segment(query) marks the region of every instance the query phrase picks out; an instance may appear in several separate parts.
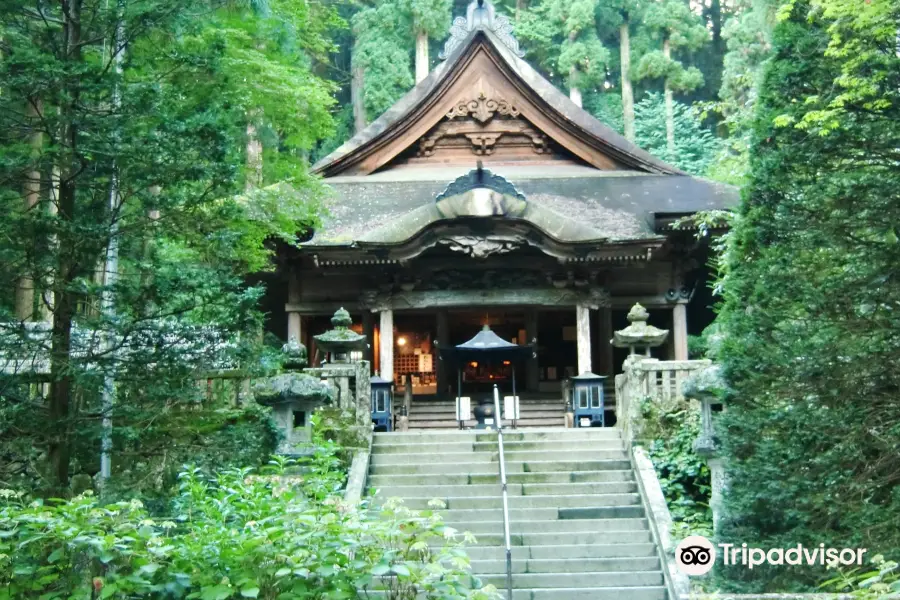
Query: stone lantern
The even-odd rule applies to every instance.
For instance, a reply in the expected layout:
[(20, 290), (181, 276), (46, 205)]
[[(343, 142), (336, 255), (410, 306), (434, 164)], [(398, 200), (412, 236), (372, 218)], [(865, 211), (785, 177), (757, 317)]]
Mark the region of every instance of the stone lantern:
[(389, 432), (393, 430), (392, 420), (393, 381), (387, 380), (380, 377), (376, 374), (370, 381), (372, 406), (371, 407), (371, 415), (373, 424), (376, 431), (385, 431)]
[(589, 372), (570, 378), (571, 382), (572, 405), (574, 414), (574, 427), (605, 427), (605, 413), (603, 384), (606, 377)]
[(628, 348), (630, 356), (635, 356), (637, 348), (643, 348), (645, 356), (650, 357), (650, 348), (661, 346), (666, 340), (670, 331), (660, 329), (648, 324), (649, 313), (640, 303), (633, 306), (626, 317), (630, 324), (626, 328), (615, 332), (612, 342), (615, 347)]
[(723, 515), (722, 501), (726, 485), (724, 465), (714, 427), (712, 415), (715, 409), (721, 410), (723, 393), (726, 387), (719, 366), (711, 366), (692, 373), (683, 383), (683, 394), (686, 398), (698, 400), (701, 405), (701, 430), (693, 445), (693, 451), (706, 460), (711, 476), (711, 494), (710, 505), (713, 515), (714, 530), (717, 530)]
[(306, 454), (311, 451), (312, 432), (310, 416), (317, 407), (331, 403), (334, 398), (332, 387), (318, 378), (300, 372), (307, 360), (307, 351), (303, 345), (293, 339), (283, 346), (285, 373), (259, 380), (252, 388), (256, 401), (273, 409), (272, 416), (281, 434), (281, 439), (277, 450), (279, 454), (294, 456)]
[(349, 356), (351, 351), (365, 348), (367, 341), (366, 336), (350, 329), (352, 322), (349, 312), (342, 307), (335, 312), (331, 320), (334, 328), (322, 334), (314, 336), (317, 345), (330, 355), (330, 363), (337, 364), (345, 364), (350, 362)]

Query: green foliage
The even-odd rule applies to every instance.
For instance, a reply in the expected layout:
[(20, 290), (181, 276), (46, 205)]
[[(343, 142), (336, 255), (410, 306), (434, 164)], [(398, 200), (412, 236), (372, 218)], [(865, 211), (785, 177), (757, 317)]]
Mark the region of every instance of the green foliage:
[(405, 93), (414, 86), (414, 80), (410, 51), (412, 38), (409, 29), (397, 19), (396, 6), (390, 2), (381, 2), (356, 14), (353, 19), (353, 26), (356, 37), (353, 59), (354, 66), (361, 66), (365, 71), (364, 101), (367, 115), (374, 120), (389, 108)]
[(610, 93), (592, 93), (585, 94), (584, 101), (584, 108), (591, 114), (599, 120), (619, 133), (624, 132), (624, 119), (622, 101), (620, 94)]
[[(11, 600), (24, 597), (90, 599), (117, 597), (144, 599), (182, 598), (203, 600), (249, 598), (289, 600), (294, 599), (356, 598), (368, 590), (388, 589), (387, 597), (396, 600), (420, 598), (499, 599), (492, 587), (482, 589), (469, 570), (469, 562), (455, 532), (434, 511), (414, 512), (392, 502), (381, 508), (344, 506), (337, 497), (321, 495), (323, 475), (316, 471), (301, 478), (287, 475), (288, 462), (278, 461), (260, 475), (246, 469), (221, 471), (207, 478), (195, 467), (181, 473), (175, 512), (166, 518), (152, 518), (138, 500), (101, 506), (91, 494), (69, 500), (32, 501), (7, 489), (0, 493), (0, 596)], [(445, 543), (437, 549), (431, 544), (438, 539)]]
[(708, 108), (722, 117), (724, 126), (728, 134), (727, 140), (710, 173), (711, 178), (737, 185), (743, 185), (747, 180), (754, 111), (758, 97), (758, 91), (766, 60), (772, 55), (771, 34), (774, 19), (772, 3), (767, 0), (754, 0), (748, 9), (740, 12), (727, 21), (722, 34), (727, 46), (723, 61), (723, 72), (718, 101), (709, 104)]
[(664, 406), (646, 399), (641, 404), (641, 419), (646, 424), (640, 434), (640, 438), (649, 440), (648, 453), (654, 465), (673, 520), (674, 527), (673, 535), (677, 540), (690, 535), (712, 536), (712, 516), (709, 504), (711, 493), (710, 472), (704, 460), (694, 452), (692, 446), (700, 432), (700, 417), (698, 408), (689, 401), (683, 401)]
[[(665, 2), (649, 3), (642, 24), (652, 36), (668, 44), (673, 51), (698, 49), (708, 41), (708, 33), (697, 15), (693, 12), (688, 4), (679, 0), (666, 0)], [(680, 92), (688, 92), (703, 85), (703, 74), (694, 66), (686, 66), (678, 60), (665, 56), (662, 50), (656, 50), (645, 53), (637, 64), (636, 73), (637, 79), (662, 79), (670, 89)]]
[(674, 102), (675, 128), (675, 153), (670, 152), (667, 146), (665, 104), (662, 95), (658, 93), (651, 93), (635, 105), (636, 137), (637, 145), (665, 161), (695, 175), (704, 175), (719, 150), (721, 143), (708, 128), (704, 127), (695, 109), (679, 102)]
[(452, 0), (380, 0), (354, 14), (352, 20), (355, 39), (352, 62), (355, 67), (362, 67), (365, 73), (364, 100), (368, 119), (373, 120), (380, 116), (414, 85), (412, 54), (417, 34), (422, 31), (430, 37), (443, 38), (450, 27)]
[(599, 39), (597, 32), (596, 14), (598, 9), (598, 0), (544, 0), (524, 13), (517, 27), (518, 38), (528, 42), (525, 48), (552, 77), (565, 80), (569, 88), (586, 89), (597, 86), (605, 80), (607, 67), (610, 61), (610, 54)]
[(900, 565), (894, 561), (885, 560), (884, 555), (878, 554), (873, 557), (871, 561), (873, 569), (854, 569), (845, 571), (838, 568), (838, 575), (822, 583), (819, 587), (824, 591), (836, 593), (849, 593), (853, 598), (861, 600), (876, 600), (896, 595), (900, 590)]
[[(0, 63), (0, 211), (0, 279), (8, 283), (28, 276), (45, 296), (34, 303), (52, 313), (53, 331), (22, 326), (7, 304), (0, 305), (0, 355), (51, 357), (48, 396), (26, 394), (25, 377), (0, 378), (3, 412), (14, 420), (1, 434), (3, 462), (26, 462), (38, 484), (65, 494), (70, 476), (93, 477), (98, 469), (101, 382), (105, 374), (116, 377), (115, 468), (135, 474), (129, 481), (143, 490), (137, 474), (146, 468), (151, 482), (184, 462), (194, 429), (220, 430), (229, 419), (215, 413), (225, 405), (207, 405), (195, 415), (196, 381), (221, 368), (261, 369), (263, 348), (256, 341), (263, 319), (257, 305), (264, 289), (247, 285), (247, 274), (269, 269), (273, 239), (295, 244), (297, 233), (315, 225), (324, 189), (308, 173), (303, 153), (331, 130), (332, 85), (315, 75), (314, 66), (332, 50), (327, 33), (338, 24), (331, 8), (321, 4), (282, 0), (254, 5), (157, 0), (139, 3), (77, 3), (66, 13), (61, 5), (24, 7), (20, 2), (0, 2), (3, 59)], [(263, 177), (280, 179), (280, 184), (244, 194), (249, 127), (269, 146)], [(103, 275), (108, 246), (118, 249), (117, 281)], [(27, 182), (34, 186), (36, 206), (28, 210), (22, 197)], [(267, 435), (260, 435), (260, 446), (249, 445), (245, 458), (265, 454)], [(110, 47), (122, 57), (120, 74)], [(25, 446), (41, 449), (18, 453)]]
[[(719, 356), (733, 394), (727, 398), (722, 431), (730, 478), (727, 510), (732, 517), (722, 534), (726, 538), (752, 540), (762, 547), (784, 547), (797, 544), (871, 548), (890, 556), (900, 552), (900, 489), (896, 466), (900, 460), (900, 411), (895, 397), (900, 386), (895, 360), (900, 354), (900, 284), (895, 273), (900, 260), (897, 226), (900, 216), (897, 144), (900, 133), (900, 63), (893, 44), (885, 48), (877, 25), (855, 31), (858, 55), (868, 54), (872, 97), (843, 105), (837, 120), (815, 123), (821, 111), (831, 111), (833, 100), (844, 93), (845, 57), (832, 56), (833, 30), (849, 23), (828, 16), (813, 3), (795, 2), (783, 14), (774, 34), (774, 53), (761, 89), (751, 157), (751, 176), (733, 233), (721, 323), (725, 335)], [(821, 572), (769, 569), (764, 574), (745, 570), (728, 573), (730, 587), (754, 591), (808, 589), (825, 576)], [(873, 1), (891, 16), (897, 7)]]

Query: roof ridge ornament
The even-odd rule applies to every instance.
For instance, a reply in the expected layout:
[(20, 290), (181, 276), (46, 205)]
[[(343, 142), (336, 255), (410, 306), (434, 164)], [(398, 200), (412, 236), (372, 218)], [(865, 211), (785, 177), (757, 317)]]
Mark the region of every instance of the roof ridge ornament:
[(525, 195), (520, 191), (507, 179), (483, 167), (483, 163), (479, 160), (475, 169), (451, 182), (435, 199), (436, 203), (446, 198), (461, 194), (476, 188), (486, 188), (501, 194), (517, 198), (523, 201), (527, 200)]
[(474, 0), (468, 5), (466, 17), (459, 16), (455, 18), (449, 30), (450, 36), (446, 42), (443, 50), (438, 57), (442, 60), (446, 60), (469, 36), (474, 30), (479, 29), (493, 32), (504, 45), (510, 49), (516, 56), (523, 57), (525, 53), (521, 50), (513, 32), (513, 25), (507, 16), (497, 14), (493, 5), (489, 0)]

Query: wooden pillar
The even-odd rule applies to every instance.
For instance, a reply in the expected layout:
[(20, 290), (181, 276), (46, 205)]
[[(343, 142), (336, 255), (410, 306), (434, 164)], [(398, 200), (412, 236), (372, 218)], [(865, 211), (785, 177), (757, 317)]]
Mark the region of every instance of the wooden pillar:
[[(288, 326), (287, 337), (288, 341), (295, 340), (300, 344), (302, 341), (302, 325), (300, 312), (288, 312)], [(301, 289), (299, 275), (292, 269), (288, 277), (288, 303), (296, 305), (300, 303), (301, 299)]]
[(598, 312), (598, 333), (599, 355), (598, 374), (610, 376), (614, 375), (613, 347), (611, 341), (614, 335), (612, 323), (612, 311), (611, 307), (601, 307)]
[[(539, 361), (537, 357), (537, 346), (534, 347), (535, 356), (529, 357), (527, 362), (526, 383), (526, 390), (533, 392), (537, 392), (539, 388), (540, 372)], [(526, 310), (525, 324), (526, 336), (526, 344), (531, 344), (538, 336), (538, 312), (536, 308)]]
[(674, 353), (675, 360), (688, 360), (687, 317), (686, 308), (686, 304), (680, 303), (673, 306), (673, 327)]
[(591, 356), (590, 313), (590, 307), (581, 304), (577, 304), (576, 309), (577, 370), (577, 375), (592, 371)]
[(374, 368), (375, 364), (374, 359), (374, 351), (376, 342), (375, 337), (375, 332), (374, 317), (371, 311), (367, 309), (363, 311), (362, 317), (363, 333), (366, 336), (367, 344), (363, 351), (363, 359), (370, 362), (370, 371)]
[[(438, 397), (443, 397), (447, 392), (449, 382), (447, 366), (445, 362), (440, 360), (440, 355), (436, 352), (433, 358), (436, 375), (436, 392)], [(446, 310), (438, 310), (436, 317), (437, 321), (436, 325), (438, 349), (448, 348), (450, 344), (449, 331), (449, 317)]]
[(380, 372), (380, 377), (387, 380), (392, 381), (394, 376), (393, 372), (394, 354), (394, 334), (393, 313), (392, 309), (388, 308), (380, 311)]

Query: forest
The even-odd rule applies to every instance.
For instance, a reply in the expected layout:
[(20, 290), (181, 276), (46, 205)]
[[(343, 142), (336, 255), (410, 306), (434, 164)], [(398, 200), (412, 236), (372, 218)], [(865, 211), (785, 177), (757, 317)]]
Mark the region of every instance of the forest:
[[(243, 397), (240, 387), (197, 385), (224, 369), (259, 378), (282, 368), (281, 339), (265, 331), (264, 274), (272, 271), (275, 244), (295, 244), (326, 215), (329, 191), (310, 166), (369, 125), (437, 66), (454, 17), (465, 14), (465, 0), (0, 0), (0, 589), (1, 598), (351, 598), (387, 573), (409, 583), (392, 598), (496, 598), (496, 590), (470, 579), (462, 545), (428, 553), (429, 542), (448, 535), (436, 512), (348, 507), (335, 500), (350, 466), (338, 425), (325, 416), (313, 423), (320, 446), (302, 486), (281, 490), (279, 480), (294, 467), (272, 456), (279, 439), (267, 409)], [(706, 589), (742, 593), (846, 591), (864, 598), (896, 597), (900, 584), (900, 394), (900, 2), (883, 0), (497, 0), (496, 9), (510, 18), (525, 59), (577, 104), (633, 143), (687, 173), (740, 188), (737, 210), (696, 214), (697, 235), (712, 235), (715, 321), (702, 336), (704, 355), (722, 367), (726, 408), (718, 424), (729, 476), (723, 539), (748, 540), (761, 547), (834, 545), (866, 548), (880, 560), (855, 573), (721, 570)], [(692, 459), (687, 445), (668, 457), (682, 470)]]

